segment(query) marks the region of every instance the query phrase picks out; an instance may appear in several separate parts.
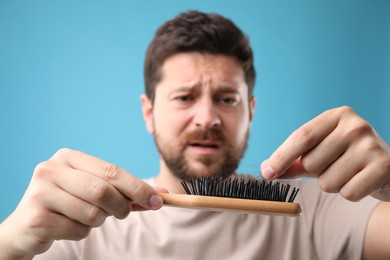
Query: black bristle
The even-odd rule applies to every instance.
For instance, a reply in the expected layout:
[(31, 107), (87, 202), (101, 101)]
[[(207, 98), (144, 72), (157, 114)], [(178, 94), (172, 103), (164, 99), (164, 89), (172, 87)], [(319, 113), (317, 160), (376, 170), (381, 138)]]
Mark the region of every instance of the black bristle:
[(223, 186), (224, 182), (222, 177), (221, 176), (218, 180), (218, 187), (217, 191), (216, 196), (222, 197), (223, 195)]
[(197, 195), (196, 182), (196, 180), (195, 179), (191, 179), (192, 194)]
[(288, 201), (288, 202), (292, 202), (296, 199), (295, 198), (297, 195), (299, 191), (299, 188), (294, 188), (292, 192)]
[(218, 181), (217, 178), (213, 177), (212, 179), (213, 185), (212, 196), (216, 196), (216, 193), (218, 188), (217, 181)]
[(205, 179), (203, 178), (201, 178), (199, 183), (198, 186), (198, 191), (200, 195), (204, 195), (206, 194), (205, 189)]
[(181, 183), (187, 194), (191, 194), (191, 192), (188, 186), (185, 181), (182, 181)]
[[(216, 196), (220, 197), (239, 198), (246, 199), (263, 200), (287, 202), (293, 202), (298, 194), (299, 189), (294, 187), (289, 196), (290, 184), (283, 184), (279, 182), (260, 180), (247, 180), (235, 178), (209, 177), (198, 177), (196, 178), (191, 178), (187, 181), (182, 181), (181, 183), (187, 194), (194, 195)], [(190, 185), (186, 185), (188, 181)]]
[(225, 181), (225, 183), (223, 197), (228, 197), (229, 195), (230, 186), (231, 182), (231, 179), (227, 180), (229, 181)]

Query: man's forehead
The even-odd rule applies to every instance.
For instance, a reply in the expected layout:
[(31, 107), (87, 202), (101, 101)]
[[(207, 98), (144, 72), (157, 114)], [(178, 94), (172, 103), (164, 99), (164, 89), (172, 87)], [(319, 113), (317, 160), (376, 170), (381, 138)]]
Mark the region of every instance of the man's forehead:
[(240, 63), (235, 59), (229, 56), (194, 53), (180, 53), (167, 58), (162, 67), (162, 80), (170, 83), (171, 87), (182, 88), (196, 88), (208, 85), (215, 87), (230, 88), (235, 87), (237, 88), (244, 83), (245, 85), (243, 69)]

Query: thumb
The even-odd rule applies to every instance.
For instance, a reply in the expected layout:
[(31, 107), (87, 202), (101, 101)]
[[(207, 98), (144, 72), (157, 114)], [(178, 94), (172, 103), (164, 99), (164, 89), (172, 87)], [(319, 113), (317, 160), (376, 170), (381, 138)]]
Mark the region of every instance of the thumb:
[[(144, 211), (148, 210), (148, 209), (136, 203), (133, 203), (132, 206), (132, 211)], [(168, 193), (170, 192), (166, 189), (162, 187), (154, 186), (156, 187), (153, 187), (155, 191), (157, 191), (159, 193)]]

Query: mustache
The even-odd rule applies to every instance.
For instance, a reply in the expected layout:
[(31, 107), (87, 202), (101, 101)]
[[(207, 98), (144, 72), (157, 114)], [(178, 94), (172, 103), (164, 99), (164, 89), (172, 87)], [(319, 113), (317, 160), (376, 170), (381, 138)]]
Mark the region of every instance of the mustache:
[(183, 137), (183, 144), (187, 144), (191, 141), (196, 140), (205, 140), (218, 142), (223, 143), (228, 143), (227, 139), (225, 135), (222, 131), (218, 129), (213, 129), (211, 128), (206, 130), (202, 129), (197, 129), (188, 133), (186, 133)]

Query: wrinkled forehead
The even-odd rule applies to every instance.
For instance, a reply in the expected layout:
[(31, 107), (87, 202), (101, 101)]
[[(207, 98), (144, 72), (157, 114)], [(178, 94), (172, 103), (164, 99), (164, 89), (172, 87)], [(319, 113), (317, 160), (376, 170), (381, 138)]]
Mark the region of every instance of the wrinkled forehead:
[(239, 61), (232, 57), (221, 55), (194, 53), (181, 53), (173, 55), (167, 58), (163, 64), (161, 72), (162, 79), (161, 82), (164, 87), (173, 88), (193, 87), (226, 88), (226, 87), (239, 89), (243, 88), (247, 90), (247, 86), (244, 78), (244, 74), (242, 66)]

